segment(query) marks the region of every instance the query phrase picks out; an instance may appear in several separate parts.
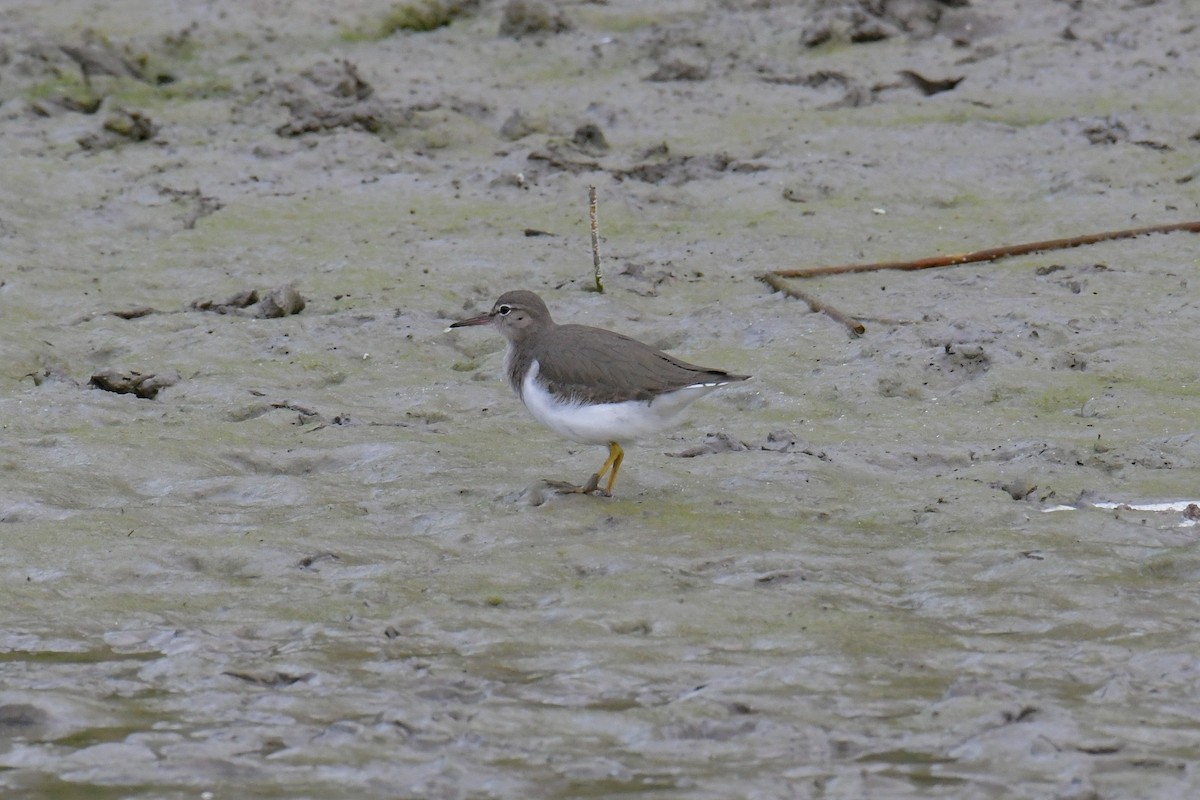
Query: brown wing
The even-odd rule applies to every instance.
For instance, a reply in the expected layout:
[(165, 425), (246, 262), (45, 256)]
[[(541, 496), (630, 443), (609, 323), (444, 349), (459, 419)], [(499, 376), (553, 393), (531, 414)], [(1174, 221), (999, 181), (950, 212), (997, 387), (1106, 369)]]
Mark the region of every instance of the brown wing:
[(650, 400), (661, 394), (699, 383), (725, 383), (744, 380), (748, 377), (690, 364), (634, 339), (606, 330), (581, 325), (561, 325), (554, 330), (554, 348), (549, 348), (539, 341), (533, 349), (533, 356), (540, 364), (539, 376), (555, 394), (586, 402), (619, 402), (631, 400)]

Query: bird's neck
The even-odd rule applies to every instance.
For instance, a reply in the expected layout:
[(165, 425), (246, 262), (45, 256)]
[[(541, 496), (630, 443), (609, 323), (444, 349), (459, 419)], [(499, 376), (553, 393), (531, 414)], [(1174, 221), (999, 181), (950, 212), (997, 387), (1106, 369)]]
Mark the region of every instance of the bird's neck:
[(504, 363), (505, 372), (510, 386), (519, 398), (523, 396), (523, 380), (533, 361), (532, 349), (527, 347), (519, 348), (514, 342), (509, 341), (505, 352)]

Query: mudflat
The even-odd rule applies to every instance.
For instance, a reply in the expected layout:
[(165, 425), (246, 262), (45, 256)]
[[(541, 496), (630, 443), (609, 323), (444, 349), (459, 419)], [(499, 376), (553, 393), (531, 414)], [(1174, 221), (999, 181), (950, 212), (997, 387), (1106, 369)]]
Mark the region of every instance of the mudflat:
[[(0, 790), (21, 797), (611, 797), (1180, 798), (1200, 792), (1198, 534), (1200, 491), (1200, 312), (1193, 289), (1200, 238), (1177, 232), (924, 272), (878, 272), (801, 280), (795, 285), (863, 324), (863, 335), (758, 281), (770, 269), (901, 259), (1199, 218), (1200, 56), (1195, 47), (1200, 11), (1182, 0), (1130, 4), (907, 2), (206, 2), (10, 2), (0, 9), (0, 552)], [(541, 492), (543, 478), (584, 480), (604, 453), (561, 440), (531, 419), (503, 382), (500, 336), (443, 329), (517, 287), (538, 291), (558, 319), (618, 330), (685, 358), (755, 377), (696, 403), (687, 426), (630, 448), (615, 499)], [(597, 187), (605, 293), (592, 292), (587, 187)]]

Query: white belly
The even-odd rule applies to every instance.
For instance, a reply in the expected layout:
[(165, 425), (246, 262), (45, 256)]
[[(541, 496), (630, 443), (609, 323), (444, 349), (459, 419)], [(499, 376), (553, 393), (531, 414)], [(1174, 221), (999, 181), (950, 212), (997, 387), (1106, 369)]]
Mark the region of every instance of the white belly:
[(529, 411), (539, 422), (564, 437), (581, 443), (606, 445), (611, 442), (626, 444), (648, 435), (670, 429), (681, 424), (687, 405), (717, 388), (718, 384), (699, 384), (661, 395), (650, 401), (628, 401), (595, 405), (576, 403), (565, 403), (552, 396), (536, 379), (540, 366), (534, 361), (524, 379), (522, 386), (522, 399)]

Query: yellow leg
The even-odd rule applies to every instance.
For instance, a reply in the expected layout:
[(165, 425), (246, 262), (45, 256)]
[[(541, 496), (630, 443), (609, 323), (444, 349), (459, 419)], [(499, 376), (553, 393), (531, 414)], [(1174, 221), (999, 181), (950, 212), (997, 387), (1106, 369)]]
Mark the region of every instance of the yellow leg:
[(618, 471), (623, 461), (624, 455), (623, 449), (617, 442), (610, 442), (610, 456), (606, 464), (611, 464), (611, 470), (606, 488), (606, 494), (611, 495)]
[(589, 494), (598, 490), (600, 481), (606, 473), (610, 473), (606, 488), (603, 492), (606, 496), (611, 496), (613, 486), (615, 482), (617, 472), (624, 458), (624, 451), (617, 442), (609, 442), (609, 455), (599, 471), (594, 474), (585, 485), (574, 490), (579, 493)]

